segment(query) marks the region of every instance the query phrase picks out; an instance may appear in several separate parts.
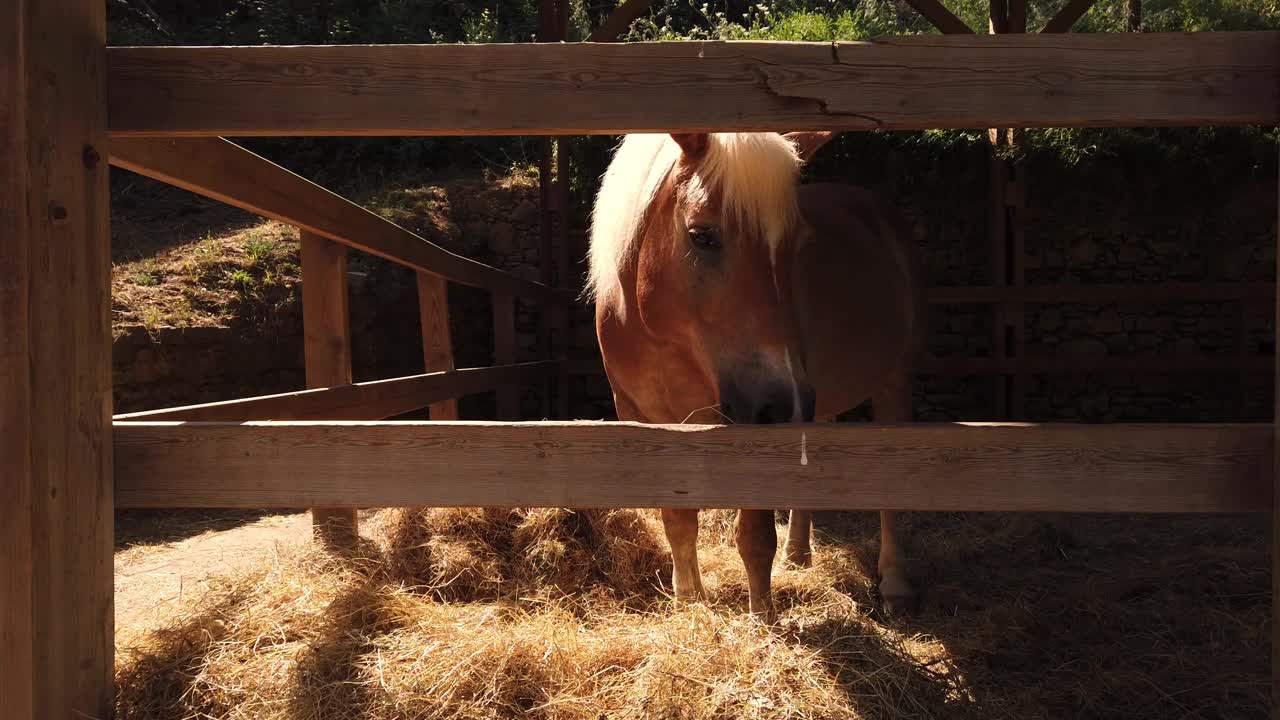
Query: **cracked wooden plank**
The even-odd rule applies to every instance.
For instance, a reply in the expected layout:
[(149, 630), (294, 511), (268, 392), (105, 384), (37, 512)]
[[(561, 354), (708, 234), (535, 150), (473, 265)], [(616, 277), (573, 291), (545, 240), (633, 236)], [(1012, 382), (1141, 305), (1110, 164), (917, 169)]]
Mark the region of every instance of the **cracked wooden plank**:
[(1279, 118), (1275, 60), (1280, 40), (1273, 32), (1127, 35), (914, 36), (855, 43), (702, 42), (615, 44), (110, 48), (110, 130), (117, 135), (551, 135), (645, 132), (844, 130), (1068, 126), (1081, 127), (1272, 124)]

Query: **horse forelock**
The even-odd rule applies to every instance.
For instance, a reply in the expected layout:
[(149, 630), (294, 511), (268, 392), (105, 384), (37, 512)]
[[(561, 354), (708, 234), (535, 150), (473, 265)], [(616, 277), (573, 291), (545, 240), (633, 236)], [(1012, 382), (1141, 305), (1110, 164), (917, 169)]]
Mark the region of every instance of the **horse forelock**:
[[(719, 133), (710, 135), (706, 153), (691, 174), (686, 189), (706, 193), (720, 192), (722, 214), (748, 233), (763, 240), (773, 258), (798, 219), (797, 184), (800, 163), (794, 145), (777, 133)], [(681, 155), (680, 147), (666, 134), (640, 134), (624, 137), (606, 172), (592, 214), (587, 295), (619, 313), (623, 313), (620, 272), (632, 257), (644, 232), (647, 216)]]

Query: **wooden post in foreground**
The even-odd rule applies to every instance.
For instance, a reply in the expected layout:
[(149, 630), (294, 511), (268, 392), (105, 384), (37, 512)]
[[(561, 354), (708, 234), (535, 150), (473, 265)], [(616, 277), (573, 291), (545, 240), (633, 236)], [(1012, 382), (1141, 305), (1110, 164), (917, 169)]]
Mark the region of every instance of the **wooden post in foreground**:
[(0, 714), (7, 719), (104, 718), (112, 716), (113, 636), (112, 532), (113, 504), (111, 405), (110, 263), (107, 201), (105, 4), (78, 0), (17, 0), (0, 6), (0, 171), (0, 489)]
[[(352, 370), (347, 283), (347, 250), (345, 246), (309, 232), (300, 230), (306, 384), (309, 389), (344, 385), (352, 383)], [(357, 513), (356, 508), (313, 508), (311, 512), (314, 536), (328, 547), (353, 547), (358, 537)]]
[[(421, 322), (425, 372), (429, 373), (455, 369), (448, 315), (447, 282), (440, 277), (423, 272), (417, 272), (417, 284)], [(429, 405), (430, 419), (434, 421), (458, 421), (457, 399), (449, 399)]]
[[(502, 293), (492, 293), (494, 340), (494, 365), (510, 365), (515, 363), (516, 352), (515, 331), (515, 301), (513, 295)], [(509, 385), (497, 387), (496, 394), (496, 414), (498, 420), (517, 420), (519, 413), (519, 401), (517, 387)]]

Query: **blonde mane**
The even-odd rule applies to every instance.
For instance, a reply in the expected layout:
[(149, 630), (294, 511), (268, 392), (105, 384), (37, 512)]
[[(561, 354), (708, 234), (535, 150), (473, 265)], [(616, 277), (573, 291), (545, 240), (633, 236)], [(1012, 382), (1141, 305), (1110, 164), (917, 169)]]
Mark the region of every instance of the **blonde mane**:
[[(638, 134), (625, 136), (606, 171), (592, 214), (587, 294), (598, 303), (605, 303), (623, 313), (619, 273), (636, 251), (650, 206), (682, 152), (678, 144), (667, 134)], [(726, 216), (735, 218), (744, 228), (754, 229), (774, 253), (798, 216), (796, 188), (800, 162), (793, 144), (777, 133), (710, 133), (707, 150), (694, 175), (706, 191), (720, 190)]]

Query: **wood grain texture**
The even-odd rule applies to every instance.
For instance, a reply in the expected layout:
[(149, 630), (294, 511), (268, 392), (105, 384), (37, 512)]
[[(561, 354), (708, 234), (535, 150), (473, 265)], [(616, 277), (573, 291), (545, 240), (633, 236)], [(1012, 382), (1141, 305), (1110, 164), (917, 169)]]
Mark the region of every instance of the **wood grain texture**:
[(450, 252), (397, 225), (233, 143), (220, 138), (157, 139), (153, 138), (113, 138), (111, 142), (111, 163), (118, 166), (307, 231), (418, 270), (431, 273), (463, 285), (503, 291), (545, 302), (571, 302), (572, 296)]
[(365, 423), (212, 425), (116, 423), (117, 505), (126, 507), (296, 507), (299, 503), (374, 506), (501, 506), (598, 507), (885, 509), (932, 511), (1235, 512), (1269, 512), (1272, 494), (1273, 434), (1270, 425), (966, 425), (646, 426), (622, 423)]
[(924, 17), (936, 28), (944, 34), (973, 34), (974, 32), (967, 24), (952, 13), (938, 0), (906, 0), (907, 4), (911, 6), (915, 11)]
[[(447, 283), (439, 277), (420, 272), (416, 275), (424, 356), (424, 366), (427, 373), (437, 373), (454, 370), (455, 366), (448, 315)], [(456, 398), (466, 394), (488, 390), (494, 386), (490, 386), (480, 390), (473, 390), (429, 402), (430, 419), (437, 421), (458, 420), (458, 414)]]
[[(352, 380), (352, 357), (347, 275), (347, 247), (305, 230), (300, 230), (305, 370), (307, 388), (326, 388), (349, 385)], [(311, 507), (312, 525), (316, 538), (326, 546), (338, 548), (353, 547), (358, 541), (358, 516), (356, 507)]]
[(75, 0), (15, 0), (0, 7), (0, 375), (0, 665), (0, 714), (9, 719), (106, 718), (112, 714), (113, 640), (110, 271), (106, 145), (105, 4)]
[(28, 375), (31, 334), (29, 311), (32, 240), (26, 196), (32, 180), (28, 175), (27, 88), (25, 34), (25, 0), (21, 0), (0, 10), (5, 16), (0, 22), (0, 97), (10, 99), (0, 105), (0, 157), (12, 159), (0, 165), (0, 226), (6, 234), (0, 260), (0, 344), (0, 458), (7, 498), (0, 505), (0, 578), (0, 694), (7, 712), (22, 720), (34, 719), (35, 698), (34, 667), (35, 633), (33, 607), (34, 563), (32, 501), (32, 442), (30, 420), (32, 390)]
[[(165, 421), (236, 422), (256, 420), (380, 420), (468, 395), (491, 391), (502, 385), (537, 382), (558, 371), (559, 362), (536, 362), (517, 365), (450, 370), (332, 387), (116, 415), (115, 421)], [(434, 418), (440, 420), (457, 418)]]
[(1049, 20), (1041, 31), (1043, 33), (1068, 33), (1074, 25), (1094, 4), (1096, 0), (1069, 0), (1066, 4)]
[(641, 132), (847, 130), (1063, 126), (1080, 127), (1273, 124), (1277, 119), (1276, 33), (1195, 33), (1191, 34), (923, 35), (851, 43), (703, 42), (600, 44), (123, 48), (110, 50), (111, 130), (118, 135), (554, 135)]
[(304, 348), (306, 380), (308, 388), (325, 388), (351, 384), (352, 379), (352, 357), (347, 269), (347, 247), (304, 230), (300, 232), (304, 329)]
[(1144, 304), (1213, 302), (1238, 300), (1270, 305), (1276, 298), (1276, 286), (1272, 283), (1241, 282), (1237, 283), (1188, 283), (1072, 285), (1008, 286), (933, 287), (926, 291), (930, 304), (1057, 304), (1078, 303), (1085, 304), (1118, 303)]
[[(515, 300), (510, 295), (494, 294), (492, 298), (492, 307), (494, 338), (494, 365), (510, 365), (515, 363), (516, 351), (515, 326)], [(508, 385), (497, 388), (497, 417), (501, 420), (517, 420), (519, 415), (519, 394), (513, 386)]]

